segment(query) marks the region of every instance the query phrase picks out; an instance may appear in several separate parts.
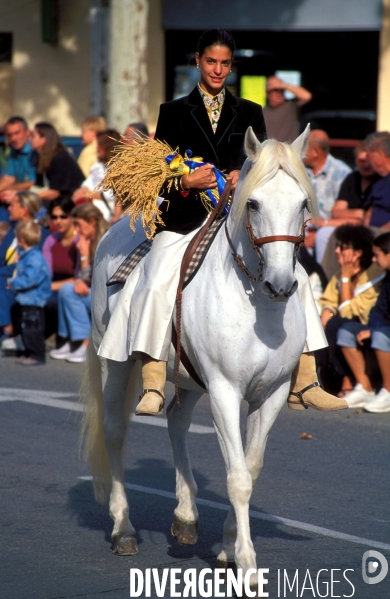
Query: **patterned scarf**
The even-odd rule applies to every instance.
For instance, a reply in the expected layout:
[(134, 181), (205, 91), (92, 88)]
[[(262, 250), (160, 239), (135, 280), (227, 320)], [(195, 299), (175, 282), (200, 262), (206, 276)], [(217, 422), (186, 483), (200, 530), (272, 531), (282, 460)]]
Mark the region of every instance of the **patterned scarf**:
[(198, 89), (202, 98), (209, 117), (210, 121), (214, 134), (215, 134), (220, 116), (225, 97), (225, 88), (222, 89), (220, 93), (215, 96), (210, 95), (201, 88), (198, 83)]

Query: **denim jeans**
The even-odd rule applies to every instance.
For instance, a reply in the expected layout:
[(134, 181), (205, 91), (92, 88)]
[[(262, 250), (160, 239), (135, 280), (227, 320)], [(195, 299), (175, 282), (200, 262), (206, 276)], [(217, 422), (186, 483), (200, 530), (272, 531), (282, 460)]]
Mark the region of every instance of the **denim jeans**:
[[(356, 336), (360, 331), (369, 329), (369, 325), (362, 325), (361, 323), (352, 321), (345, 324), (339, 329), (337, 337), (337, 345), (344, 347), (355, 348), (359, 348), (356, 338)], [(390, 326), (384, 326), (380, 328), (371, 328), (371, 348), (386, 352), (390, 352)]]
[(89, 338), (91, 327), (91, 320), (90, 316), (91, 310), (91, 292), (86, 296), (82, 296), (75, 293), (73, 283), (66, 283), (58, 290), (58, 334), (65, 338), (69, 337), (71, 341), (79, 341)]

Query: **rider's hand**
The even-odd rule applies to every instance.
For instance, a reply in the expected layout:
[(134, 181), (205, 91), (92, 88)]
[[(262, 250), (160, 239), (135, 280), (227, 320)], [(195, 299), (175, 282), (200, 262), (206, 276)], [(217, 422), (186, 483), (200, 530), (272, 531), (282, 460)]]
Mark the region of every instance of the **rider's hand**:
[(213, 188), (217, 187), (217, 183), (214, 171), (214, 167), (210, 164), (206, 164), (196, 169), (189, 175), (185, 175), (182, 180), (183, 187), (186, 189), (192, 189), (205, 190), (209, 188)]
[(227, 178), (227, 181), (231, 181), (231, 191), (235, 190), (237, 185), (238, 179), (240, 175), (240, 170), (235, 170), (230, 172)]

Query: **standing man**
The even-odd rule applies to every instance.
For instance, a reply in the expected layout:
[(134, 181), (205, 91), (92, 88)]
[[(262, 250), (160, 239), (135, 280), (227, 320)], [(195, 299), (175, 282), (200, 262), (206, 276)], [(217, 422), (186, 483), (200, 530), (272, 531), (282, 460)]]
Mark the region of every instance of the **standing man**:
[[(312, 97), (311, 93), (303, 87), (289, 84), (284, 82), (276, 76), (272, 76), (267, 79), (266, 90), (267, 104), (263, 109), (263, 113), (265, 121), (268, 138), (273, 138), (279, 141), (291, 143), (299, 136), (299, 127), (298, 108), (309, 102)], [(291, 92), (297, 97), (291, 100), (286, 100), (284, 93), (285, 89)]]
[(5, 173), (0, 179), (0, 220), (9, 222), (8, 204), (14, 196), (16, 191), (26, 190), (35, 184), (36, 174), (36, 170), (34, 164), (33, 151), (29, 140), (30, 134), (26, 120), (22, 117), (18, 116), (13, 116), (5, 123), (5, 135), (11, 148), (11, 150)]

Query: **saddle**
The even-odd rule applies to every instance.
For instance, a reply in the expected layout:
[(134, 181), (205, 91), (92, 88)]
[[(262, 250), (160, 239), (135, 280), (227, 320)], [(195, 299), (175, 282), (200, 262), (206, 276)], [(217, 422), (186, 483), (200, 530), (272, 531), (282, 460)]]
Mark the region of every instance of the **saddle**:
[[(185, 270), (183, 282), (183, 289), (189, 284), (196, 275), (200, 268), (213, 242), (216, 235), (223, 224), (226, 217), (222, 219), (213, 222), (200, 241), (199, 245), (195, 248), (194, 252)], [(106, 286), (111, 286), (115, 284), (124, 284), (128, 277), (138, 264), (150, 251), (152, 244), (152, 240), (146, 240), (139, 245), (128, 255), (115, 272), (106, 282)]]

